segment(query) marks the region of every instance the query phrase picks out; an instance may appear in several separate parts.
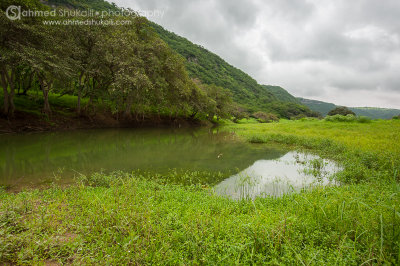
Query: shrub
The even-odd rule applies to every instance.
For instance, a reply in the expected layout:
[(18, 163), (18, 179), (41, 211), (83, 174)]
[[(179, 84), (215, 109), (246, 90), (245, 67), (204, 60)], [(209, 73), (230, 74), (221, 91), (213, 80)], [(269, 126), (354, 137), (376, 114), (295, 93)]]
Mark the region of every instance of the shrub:
[(338, 115), (328, 116), (323, 120), (330, 122), (354, 122), (356, 121), (356, 117), (353, 115), (345, 115), (347, 116), (336, 114)]
[(320, 119), (316, 117), (303, 117), (298, 120), (304, 122), (311, 121), (319, 121)]
[(231, 111), (232, 118), (233, 122), (237, 123), (241, 120), (243, 119), (247, 119), (249, 118), (249, 114), (246, 109), (243, 108), (239, 106), (234, 106)]
[(277, 121), (279, 121), (279, 118), (275, 115), (270, 113), (266, 113), (261, 111), (259, 111), (252, 114), (252, 117), (256, 118), (260, 123), (267, 123)]
[(395, 116), (391, 119), (396, 120), (400, 120), (400, 115), (396, 116)]
[(351, 115), (355, 116), (356, 114), (352, 111), (346, 107), (342, 106), (344, 107), (338, 107), (332, 110), (328, 113), (329, 116), (340, 115), (344, 116)]
[(345, 115), (347, 116), (339, 115), (336, 115), (332, 116), (327, 116), (324, 120), (324, 121), (333, 122), (354, 122), (365, 123), (369, 123), (371, 122), (371, 118), (364, 116), (357, 117), (353, 115)]
[(371, 118), (364, 116), (359, 116), (361, 117), (357, 117), (357, 122), (362, 123), (369, 123), (371, 122)]
[(290, 117), (290, 120), (298, 120), (302, 119), (306, 117), (306, 115), (302, 114), (301, 114), (294, 116)]

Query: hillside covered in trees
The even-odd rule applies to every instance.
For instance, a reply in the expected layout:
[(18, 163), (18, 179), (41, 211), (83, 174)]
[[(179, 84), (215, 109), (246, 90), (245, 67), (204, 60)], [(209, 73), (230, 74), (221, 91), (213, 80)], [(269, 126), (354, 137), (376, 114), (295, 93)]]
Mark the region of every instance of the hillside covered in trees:
[[(62, 115), (73, 108), (78, 116), (92, 116), (100, 111), (109, 113), (118, 120), (171, 119), (182, 118), (196, 120), (227, 118), (239, 119), (260, 111), (284, 118), (292, 118), (319, 115), (307, 107), (295, 101), (283, 93), (277, 94), (274, 87), (260, 85), (246, 73), (230, 65), (218, 56), (199, 46), (170, 32), (140, 16), (111, 16), (115, 23), (122, 23), (118, 26), (98, 25), (94, 24), (81, 27), (78, 22), (84, 23), (85, 17), (51, 16), (24, 17), (20, 20), (11, 20), (6, 17), (5, 11), (10, 4), (21, 6), (22, 10), (50, 11), (55, 8), (67, 9), (120, 10), (117, 6), (102, 0), (50, 0), (46, 1), (32, 0), (28, 1), (19, 0), (15, 1), (2, 1), (1, 6), (0, 23), (1, 33), (1, 95), (3, 99), (0, 105), (3, 117), (12, 118), (21, 111), (49, 118), (55, 112)], [(69, 105), (52, 106), (60, 97), (72, 96)], [(62, 23), (74, 19), (75, 25), (63, 25)], [(96, 23), (107, 18), (93, 17)], [(62, 24), (50, 24), (57, 20)]]
[[(138, 120), (150, 116), (158, 118), (165, 117), (172, 119), (179, 117), (194, 119), (210, 119), (222, 117), (230, 117), (233, 106), (230, 92), (218, 86), (204, 84), (189, 77), (183, 59), (167, 46), (149, 26), (147, 19), (137, 16), (111, 17), (118, 26), (98, 25), (62, 25), (48, 23), (56, 20), (63, 22), (71, 18), (65, 16), (49, 17), (43, 16), (23, 17), (19, 20), (9, 20), (4, 12), (10, 3), (2, 1), (0, 15), (1, 75), (2, 97), (2, 112), (5, 117), (13, 118), (16, 110), (15, 100), (21, 102), (22, 97), (30, 105), (42, 104), (41, 112), (48, 117), (53, 114), (49, 99), (54, 95), (70, 95), (76, 97), (76, 115), (92, 113), (100, 109), (104, 110), (119, 117)], [(22, 10), (50, 11), (50, 7), (37, 0), (25, 1), (21, 0), (13, 3), (21, 6)], [(49, 1), (49, 5), (72, 7), (76, 1)], [(86, 1), (103, 9), (102, 1)], [(83, 1), (76, 7), (91, 7)], [(76, 23), (87, 18), (72, 17)], [(92, 19), (98, 22), (104, 18), (96, 17)]]
[(201, 46), (194, 44), (185, 38), (168, 31), (159, 25), (152, 22), (150, 23), (157, 33), (168, 45), (185, 59), (186, 67), (191, 77), (196, 78), (207, 84), (215, 84), (231, 91), (233, 96), (234, 101), (238, 103), (245, 108), (251, 113), (260, 110), (277, 114), (282, 117), (289, 118), (300, 116), (318, 116), (319, 114), (314, 112), (291, 97), (287, 97), (288, 93), (274, 94), (274, 86), (261, 85), (249, 75), (229, 64), (221, 58)]

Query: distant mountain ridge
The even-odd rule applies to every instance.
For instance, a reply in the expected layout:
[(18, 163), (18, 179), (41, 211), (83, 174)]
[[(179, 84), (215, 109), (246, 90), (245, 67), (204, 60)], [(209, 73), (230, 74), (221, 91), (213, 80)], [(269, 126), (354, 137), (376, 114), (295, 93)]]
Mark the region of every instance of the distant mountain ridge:
[[(373, 119), (390, 119), (394, 116), (400, 115), (400, 109), (376, 108), (378, 107), (347, 107), (351, 110), (358, 116), (365, 116), (369, 117)], [(339, 106), (332, 103), (302, 98), (299, 97), (298, 100), (303, 104), (307, 106), (312, 110), (321, 113), (325, 117), (329, 111)]]

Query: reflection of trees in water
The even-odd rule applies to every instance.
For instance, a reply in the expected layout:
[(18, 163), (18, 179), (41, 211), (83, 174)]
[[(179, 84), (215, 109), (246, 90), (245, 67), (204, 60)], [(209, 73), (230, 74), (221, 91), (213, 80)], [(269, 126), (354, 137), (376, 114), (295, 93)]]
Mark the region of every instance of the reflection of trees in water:
[(107, 171), (118, 170), (133, 170), (138, 168), (146, 170), (159, 170), (171, 168), (179, 168), (191, 170), (226, 171), (237, 169), (242, 170), (258, 159), (270, 159), (279, 157), (283, 154), (280, 150), (268, 149), (260, 149), (247, 143), (233, 141), (234, 137), (230, 133), (211, 130), (194, 129), (189, 130), (153, 129), (123, 129), (119, 130), (91, 130), (67, 132), (15, 135), (6, 136), (0, 140), (0, 147), (4, 147), (0, 156), (0, 183), (14, 182), (18, 178), (32, 181), (38, 178), (50, 177), (60, 169), (67, 169), (63, 172), (63, 176), (78, 174), (72, 170), (85, 174), (103, 169)]

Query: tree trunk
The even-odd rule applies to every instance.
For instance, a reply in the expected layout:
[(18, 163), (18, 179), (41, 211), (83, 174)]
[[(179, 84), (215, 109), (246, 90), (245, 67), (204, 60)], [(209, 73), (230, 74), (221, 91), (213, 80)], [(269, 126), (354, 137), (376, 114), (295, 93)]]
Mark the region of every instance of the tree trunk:
[(78, 91), (77, 106), (77, 113), (80, 117), (81, 113), (81, 88), (79, 87)]
[(2, 70), (1, 75), (1, 82), (3, 89), (4, 102), (3, 107), (3, 113), (6, 117), (8, 115), (9, 105), (8, 87), (8, 85), (5, 74)]
[(8, 102), (9, 100), (9, 105), (8, 116), (10, 117), (14, 117), (15, 108), (14, 99), (15, 91), (11, 86), (11, 89), (9, 95), (8, 94), (9, 99)]
[(43, 109), (43, 113), (48, 114), (46, 115), (50, 116), (52, 112), (51, 111), (50, 105), (48, 99), (48, 95), (52, 85), (51, 83), (45, 83), (44, 79), (39, 76), (39, 80), (41, 88), (43, 93), (44, 103)]
[(9, 80), (8, 81), (10, 88), (10, 93), (8, 94), (9, 100), (9, 106), (8, 115), (9, 117), (13, 117), (14, 115), (15, 107), (14, 103), (15, 89), (15, 82), (14, 77), (15, 79), (15, 73), (13, 69), (11, 72), (11, 76), (9, 76)]
[(191, 120), (192, 119), (194, 119), (195, 115), (196, 117), (197, 111), (196, 111), (194, 112), (190, 115)]
[(85, 110), (86, 108), (87, 112), (92, 104), (93, 100), (93, 96), (91, 93), (89, 96), (89, 99), (86, 105)]
[(126, 100), (126, 106), (124, 114), (125, 118), (130, 119), (132, 118), (132, 114), (131, 110), (132, 106), (132, 96), (128, 95), (127, 99)]
[(50, 116), (52, 112), (51, 111), (50, 105), (48, 99), (49, 90), (45, 89), (42, 89), (43, 93), (44, 101), (43, 112), (48, 115)]
[(78, 89), (78, 93), (77, 97), (78, 95), (77, 104), (77, 114), (80, 115), (81, 113), (81, 99), (82, 89), (84, 82), (84, 80), (82, 83), (82, 77), (83, 79), (84, 72), (82, 72), (79, 78)]

